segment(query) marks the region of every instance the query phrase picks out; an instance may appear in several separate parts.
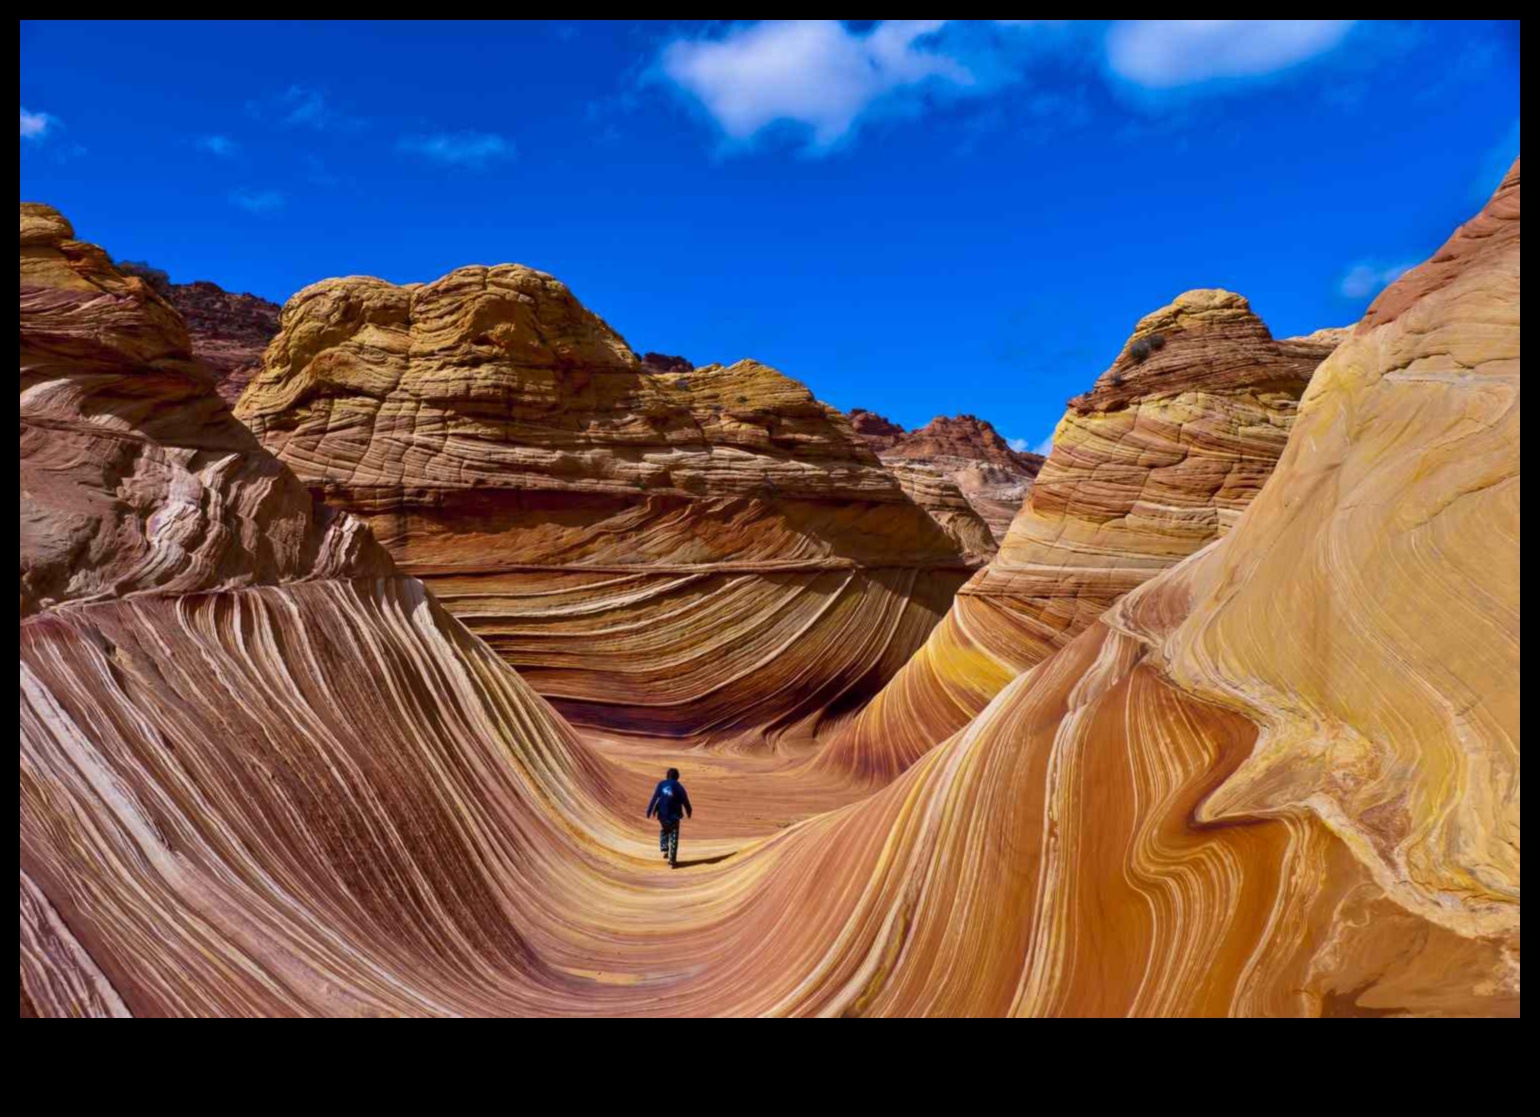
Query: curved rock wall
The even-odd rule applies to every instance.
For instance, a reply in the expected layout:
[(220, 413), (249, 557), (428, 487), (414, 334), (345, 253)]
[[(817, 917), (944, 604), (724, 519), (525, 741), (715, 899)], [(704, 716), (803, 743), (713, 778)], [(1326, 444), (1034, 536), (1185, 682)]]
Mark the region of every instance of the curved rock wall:
[(851, 726), (829, 744), (817, 761), (819, 767), (883, 783), (964, 725), (1011, 679), (1061, 647), (1130, 590), (1224, 534), (1267, 480), (1290, 434), (1299, 397), (1333, 342), (1321, 339), (1275, 341), (1243, 297), (1229, 292), (1199, 289), (1141, 320), (1119, 357), (1089, 393), (1072, 401), (1057, 430), (1052, 451), (995, 558), (963, 588), (927, 644)]
[(1315, 376), (1277, 469), (1228, 534), (1129, 593), (1098, 621), (1007, 684), (978, 716), (875, 795), (674, 874), (657, 865), (646, 833), (625, 830), (606, 801), (605, 768), (541, 702), (409, 578), (365, 578), (63, 604), (21, 621), (21, 1014), (279, 1014), (1270, 1015), (1519, 1015), (1520, 371), (1519, 180), (1517, 165), (1491, 204), (1428, 264), (1398, 281)]
[(867, 700), (917, 648), (975, 564), (960, 548), (973, 524), (943, 530), (878, 462), (838, 412), (817, 401), (802, 385), (755, 361), (658, 374), (644, 369), (622, 339), (550, 276), (512, 265), (461, 269), (427, 286), (401, 287), (358, 277), (319, 283), (291, 299), (265, 371), (249, 388), (237, 411), (272, 451), (332, 504), (362, 516), (404, 569), (423, 578), (444, 602), (575, 723), (613, 731), (761, 747), (768, 741), (809, 736)]

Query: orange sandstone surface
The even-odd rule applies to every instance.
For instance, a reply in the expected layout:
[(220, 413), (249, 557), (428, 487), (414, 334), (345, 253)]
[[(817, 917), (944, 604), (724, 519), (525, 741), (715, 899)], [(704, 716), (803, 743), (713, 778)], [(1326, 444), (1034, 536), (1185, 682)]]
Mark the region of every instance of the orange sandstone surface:
[(263, 373), (250, 384), (236, 412), (270, 450), (328, 502), (362, 517), (404, 570), (422, 578), (440, 600), (575, 724), (607, 732), (708, 742), (756, 751), (810, 739), (863, 705), (918, 648), (980, 559), (986, 532), (954, 490), (913, 485), (909, 491), (937, 512), (933, 519), (854, 433), (846, 419), (795, 381), (753, 360), (663, 373), (645, 368), (621, 338), (550, 275), (510, 265), (463, 268), (431, 284), (403, 287), (364, 277), (324, 281), (291, 298)]
[(904, 670), (817, 759), (818, 767), (884, 783), (976, 716), (1007, 683), (1069, 642), (1124, 594), (1224, 534), (1267, 480), (1289, 437), (1299, 398), (1332, 343), (1318, 338), (1276, 341), (1242, 296), (1220, 290), (1197, 290), (1141, 320), (1114, 364), (1098, 379), (1092, 391), (1072, 401), (1055, 434), (1053, 449), (996, 555), (959, 593), (948, 614)]
[[(1003, 684), (980, 712), (869, 797), (755, 838), (723, 843), (671, 874), (616, 803), (614, 768), (412, 578), (380, 571), (362, 547), (333, 573), (177, 589), (130, 580), (122, 592), (43, 598), (21, 622), (21, 1015), (520, 1015), (1519, 1015), (1519, 167), (1491, 203), (1432, 259), (1389, 288), (1291, 407), (1244, 406), (1289, 414), (1288, 444), (1265, 480), (1247, 465), (1215, 471), (1262, 490), (1246, 503), (1193, 510), (1190, 531), (1209, 525), (1207, 546), (1175, 558)], [(1078, 449), (1103, 429), (1090, 419), (1144, 408), (1131, 368), (1066, 417), (1059, 440)], [(96, 305), (121, 325), (119, 376), (154, 368), (158, 307), (133, 315), (114, 299)], [(54, 561), (51, 585), (99, 586), (99, 554), (82, 548)], [(181, 474), (156, 487), (145, 473), (138, 507), (179, 506)], [(23, 210), (23, 390), (33, 323), (27, 309), (27, 210)], [(45, 502), (103, 482), (85, 471), (42, 493)], [(281, 522), (242, 514), (247, 550)], [(1203, 296), (1206, 307), (1242, 323), (1232, 296)], [(77, 373), (88, 382), (112, 362), (98, 351)], [(1254, 392), (1290, 396), (1288, 377)], [(1082, 554), (1094, 547), (1059, 514)], [(61, 355), (52, 379), (78, 375)], [(1175, 395), (1213, 390), (1192, 378)]]

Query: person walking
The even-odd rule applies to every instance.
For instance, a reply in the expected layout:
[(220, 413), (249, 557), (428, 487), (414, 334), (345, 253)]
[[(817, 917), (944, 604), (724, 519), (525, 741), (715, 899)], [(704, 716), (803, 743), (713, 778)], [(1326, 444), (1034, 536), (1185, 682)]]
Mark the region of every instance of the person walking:
[(660, 825), (660, 850), (671, 866), (677, 866), (680, 821), (686, 817), (693, 817), (693, 810), (688, 794), (680, 781), (679, 769), (669, 768), (665, 778), (657, 785), (647, 809), (647, 818), (656, 817)]

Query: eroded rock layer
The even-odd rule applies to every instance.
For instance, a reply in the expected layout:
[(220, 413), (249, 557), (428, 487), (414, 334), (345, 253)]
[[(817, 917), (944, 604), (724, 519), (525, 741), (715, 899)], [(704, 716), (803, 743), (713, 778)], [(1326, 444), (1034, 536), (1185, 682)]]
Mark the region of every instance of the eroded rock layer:
[[(961, 731), (875, 795), (678, 874), (646, 863), (647, 844), (607, 824), (601, 777), (551, 714), (409, 579), (330, 581), (62, 606), (22, 621), (21, 978), (22, 1015), (282, 1014), (1271, 1015), (1519, 1015), (1519, 181), (1516, 167), (1493, 202), (1431, 261), (1394, 285), (1316, 375), (1278, 468), (1232, 532), (1142, 585), (1057, 651), (1015, 678)], [(193, 654), (163, 655), (170, 638)]]
[(1317, 339), (1274, 340), (1243, 297), (1226, 291), (1197, 290), (1141, 320), (1116, 362), (1097, 381), (1093, 391), (1072, 401), (1055, 434), (1053, 449), (997, 554), (960, 592), (949, 613), (905, 669), (819, 757), (819, 766), (883, 783), (968, 722), (1013, 678), (1068, 642), (1125, 593), (1219, 537), (1232, 525), (1269, 476), (1288, 438), (1299, 397), (1333, 342)]
[(989, 422), (968, 414), (955, 417), (938, 416), (924, 427), (910, 432), (872, 412), (857, 408), (850, 415), (853, 428), (893, 471), (912, 475), (921, 470), (938, 475), (954, 483), (992, 535), (985, 553), (992, 554), (998, 542), (1004, 539), (1010, 523), (1026, 498), (1045, 459), (1038, 454), (1014, 450)]
[(405, 570), (424, 578), (445, 603), (575, 722), (617, 731), (746, 743), (804, 735), (865, 701), (918, 647), (970, 570), (962, 508), (942, 527), (914, 502), (838, 414), (800, 384), (755, 361), (677, 371), (645, 369), (620, 337), (551, 277), (519, 266), (462, 269), (426, 286), (398, 287), (374, 279), (327, 280), (291, 299), (264, 373), (251, 384), (237, 411), (270, 449), (332, 504), (363, 517)]
[(358, 522), (314, 506), (307, 490), (267, 454), (214, 393), (209, 373), (192, 359), (186, 328), (174, 310), (144, 280), (120, 274), (100, 248), (75, 240), (67, 220), (47, 206), (23, 204), (20, 211), (20, 614), (70, 601), (92, 600), (154, 590), (183, 593), (389, 569), (389, 561)]
[[(609, 782), (599, 762), (540, 698), (393, 565), (360, 522), (324, 507), (229, 414), (207, 371), (191, 359), (183, 321), (149, 284), (120, 272), (50, 207), (21, 205), (20, 1016), (195, 1014), (392, 1011), (375, 996), (407, 949), (439, 954), (441, 975), (462, 974), (455, 955), (473, 942), (511, 963), (523, 950), (494, 890), (459, 879), (481, 842), (549, 850), (625, 840), (605, 821)], [(375, 977), (347, 975), (358, 964)]]

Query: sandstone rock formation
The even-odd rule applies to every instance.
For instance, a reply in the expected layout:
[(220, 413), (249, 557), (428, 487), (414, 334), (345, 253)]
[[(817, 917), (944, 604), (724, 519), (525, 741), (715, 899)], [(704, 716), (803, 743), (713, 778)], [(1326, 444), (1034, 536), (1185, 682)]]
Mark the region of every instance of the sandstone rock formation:
[(265, 349), (280, 328), (281, 306), (254, 295), (228, 292), (212, 282), (198, 281), (187, 284), (169, 284), (163, 293), (185, 322), (191, 342), (193, 354), (215, 377), (219, 394), (233, 407), (251, 379), (261, 371)]
[(210, 375), (192, 359), (187, 333), (175, 311), (144, 280), (119, 274), (99, 248), (75, 240), (67, 220), (46, 206), (23, 204), (20, 211), (20, 422), (20, 609), (23, 616), (67, 602), (97, 600), (150, 591), (185, 593), (385, 569), (389, 561), (357, 522), (313, 506), (309, 492), (271, 458), (213, 394)]
[[(1098, 1014), (1519, 1015), (1520, 366), (1519, 175), (1517, 164), (1490, 205), (1428, 262), (1390, 287), (1315, 376), (1278, 469), (1229, 536), (1139, 589), (1055, 656), (1017, 677), (967, 729), (856, 813), (897, 797), (916, 871), (927, 872), (923, 892), (896, 884), (855, 922), (902, 909), (901, 925), (864, 956), (893, 960), (845, 1004), (869, 1011), (999, 1010), (1028, 1015)], [(883, 850), (883, 880), (905, 879), (904, 851)], [(1009, 995), (980, 974), (1008, 975)]]
[(1491, 204), (1432, 259), (1391, 286), (1314, 377), (1276, 471), (1228, 534), (1145, 583), (1053, 654), (1017, 676), (978, 717), (877, 794), (671, 876), (649, 861), (648, 843), (610, 818), (604, 763), (410, 579), (375, 577), (59, 605), (21, 622), (21, 1015), (293, 1014), (1254, 1015), (1519, 1015), (1519, 181), (1517, 165)]
[(904, 428), (877, 414), (862, 408), (855, 408), (848, 414), (853, 429), (876, 451), (880, 453), (892, 448), (906, 433)]
[(980, 563), (985, 562), (996, 553), (995, 539), (988, 525), (952, 478), (938, 470), (900, 460), (885, 463), (906, 495), (927, 512), (956, 543), (966, 559)]
[(752, 360), (676, 373), (646, 372), (623, 340), (552, 277), (518, 266), (463, 268), (427, 286), (398, 287), (375, 279), (331, 279), (293, 297), (263, 374), (253, 381), (236, 411), (272, 451), (331, 504), (359, 514), (393, 555), (575, 723), (614, 731), (744, 744), (805, 736), (867, 700), (918, 647), (971, 569), (957, 542), (909, 498), (839, 414), (792, 380)]
[(1334, 348), (1331, 341), (1275, 341), (1244, 298), (1228, 291), (1192, 291), (1140, 321), (1116, 362), (1097, 381), (1092, 391), (1073, 400), (1055, 435), (1053, 450), (994, 560), (967, 584), (926, 645), (851, 727), (823, 751), (818, 765), (884, 783), (974, 718), (1007, 683), (1083, 631), (1125, 593), (1225, 533), (1265, 482), (1284, 447), (1300, 396), (1318, 364)]
[[(489, 884), (460, 876), (475, 843), (557, 849), (607, 801), (602, 769), (548, 706), (392, 564), (359, 521), (324, 508), (235, 421), (190, 353), (183, 322), (149, 284), (119, 272), (48, 206), (21, 205), (20, 1016), (381, 1012), (380, 977), (409, 950), (441, 951), (445, 976), (456, 968), (449, 955), (476, 942), (514, 960), (521, 951)], [(583, 831), (589, 843), (608, 830), (598, 821)], [(378, 976), (348, 976), (355, 964)]]
[[(910, 432), (880, 416), (860, 408), (851, 411), (852, 426), (880, 455), (884, 463), (911, 476), (920, 469), (951, 479), (987, 526), (995, 543), (1004, 539), (1012, 519), (1022, 505), (1044, 461), (1041, 455), (1013, 450), (989, 422), (967, 414), (952, 418), (938, 416), (924, 427)], [(982, 553), (993, 553), (994, 546), (988, 546)]]

